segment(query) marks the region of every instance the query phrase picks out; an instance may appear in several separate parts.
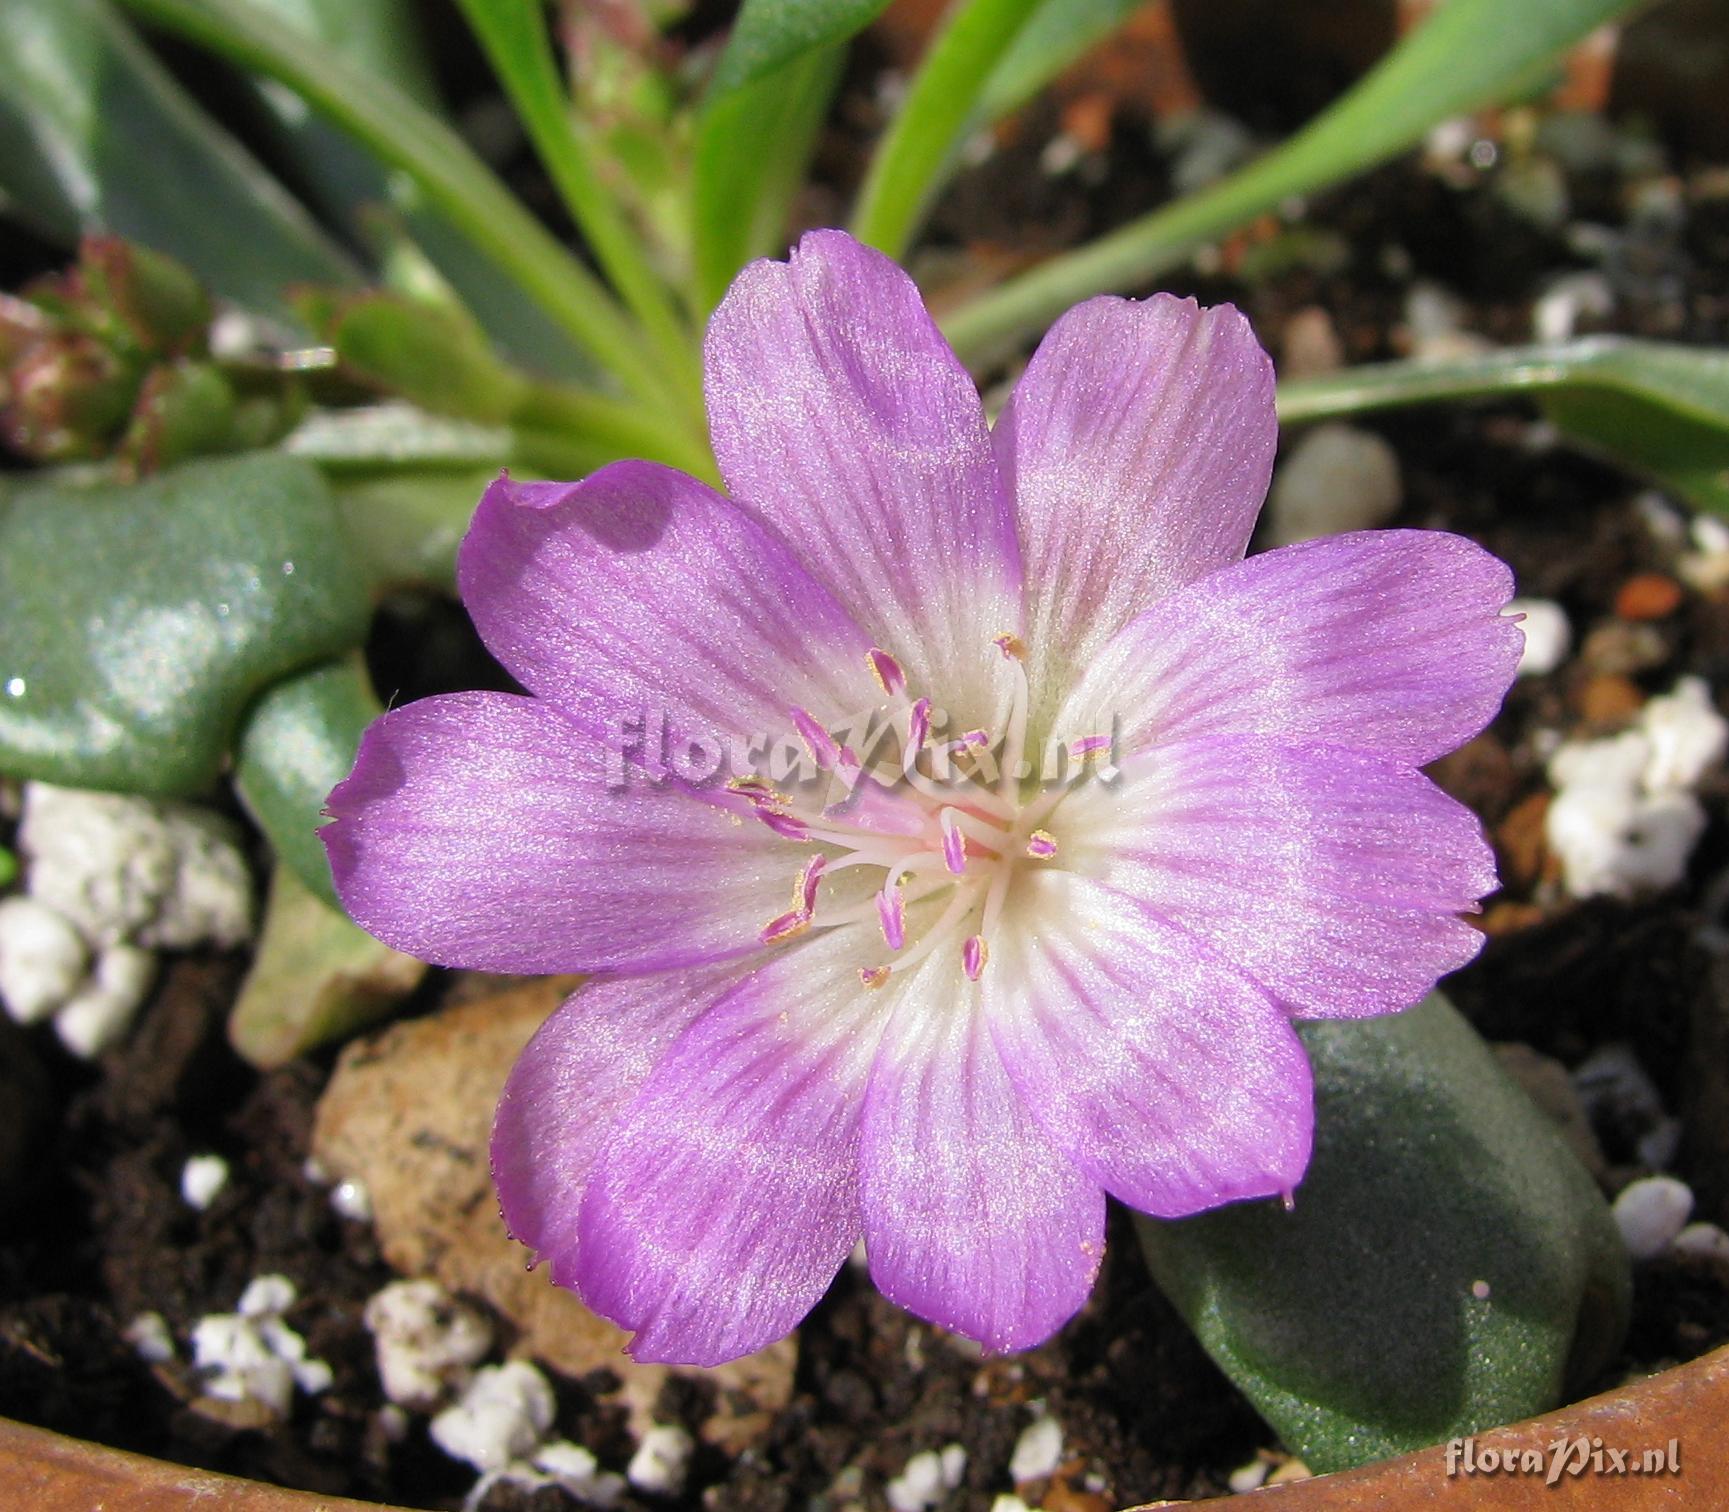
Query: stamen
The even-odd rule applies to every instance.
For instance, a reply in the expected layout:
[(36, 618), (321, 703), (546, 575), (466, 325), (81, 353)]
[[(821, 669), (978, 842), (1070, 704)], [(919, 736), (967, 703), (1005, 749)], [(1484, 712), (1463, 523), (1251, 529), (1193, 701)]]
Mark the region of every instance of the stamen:
[(880, 966), (872, 968), (859, 968), (858, 973), (864, 987), (868, 989), (877, 989), (884, 985), (889, 979), (891, 972), (889, 966)]
[(1071, 743), (1070, 753), (1075, 762), (1083, 762), (1109, 751), (1113, 738), (1108, 734), (1097, 734), (1078, 739)]
[(808, 860), (794, 886), (794, 909), (801, 909), (808, 915), (814, 911), (819, 881), (827, 864), (826, 857), (817, 854)]
[(1026, 646), (1020, 637), (1011, 632), (1001, 632), (992, 638), (992, 643), (997, 646), (1007, 660), (1024, 661), (1026, 656)]
[(978, 981), (988, 960), (989, 954), (988, 944), (982, 935), (976, 934), (968, 937), (962, 948), (962, 957), (963, 969), (970, 980)]
[(839, 757), (839, 750), (826, 730), (803, 708), (794, 706), (791, 711), (791, 717), (796, 730), (818, 768), (826, 772), (834, 767)]
[(1026, 846), (1026, 854), (1034, 859), (1045, 860), (1051, 859), (1057, 854), (1058, 848), (1056, 839), (1049, 831), (1042, 829), (1035, 829), (1029, 837)]
[(889, 949), (897, 952), (905, 947), (905, 897), (900, 886), (892, 881), (875, 896), (882, 935)]
[(929, 698), (920, 698), (910, 708), (906, 749), (903, 753), (903, 769), (915, 761), (919, 750), (923, 748), (929, 736), (931, 704)]
[(901, 696), (907, 688), (905, 673), (896, 659), (886, 651), (872, 647), (867, 654), (867, 663), (874, 677), (884, 694), (892, 698)]
[(949, 871), (957, 876), (963, 875), (966, 869), (965, 852), (965, 838), (959, 824), (959, 816), (954, 808), (944, 808), (939, 815), (939, 823), (942, 833), (942, 847), (944, 862)]
[(800, 908), (778, 916), (763, 928), (759, 935), (760, 942), (765, 945), (777, 944), (803, 933), (811, 924), (811, 915)]

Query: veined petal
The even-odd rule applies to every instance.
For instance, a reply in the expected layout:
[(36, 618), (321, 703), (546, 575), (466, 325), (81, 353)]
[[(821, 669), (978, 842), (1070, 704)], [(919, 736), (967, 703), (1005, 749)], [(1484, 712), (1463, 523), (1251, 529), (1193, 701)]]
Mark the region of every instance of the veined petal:
[(669, 749), (683, 752), (692, 740), (734, 743), (751, 735), (792, 739), (791, 707), (802, 706), (824, 722), (844, 719), (878, 701), (865, 660), (871, 644), (830, 593), (805, 570), (790, 547), (731, 501), (671, 467), (620, 461), (577, 483), (517, 483), (504, 476), (488, 487), (460, 552), (459, 579), (463, 600), (488, 648), (528, 688), (601, 737), (629, 718), (641, 729), (664, 719)]
[(539, 1029), (512, 1068), (495, 1116), (491, 1145), (492, 1174), (506, 1222), (514, 1238), (551, 1263), (553, 1278), (565, 1284), (574, 1272), (580, 1204), (590, 1171), (613, 1130), (666, 1050), (692, 1021), (730, 988), (741, 968), (722, 966), (585, 983)]
[(1104, 1201), (1098, 1182), (1084, 1175), (1039, 1126), (1010, 1079), (986, 1026), (977, 986), (960, 975), (952, 958), (931, 957), (919, 967), (898, 1001), (871, 1076), (863, 1122), (862, 1195), (866, 1247), (873, 1279), (886, 1297), (914, 1313), (999, 1351), (1029, 1348), (1046, 1340), (1081, 1307), (1090, 1292), (1103, 1251)]
[(801, 852), (765, 829), (669, 783), (660, 789), (640, 780), (612, 783), (601, 744), (540, 701), (508, 694), (473, 692), (431, 698), (391, 711), (373, 723), (363, 738), (352, 773), (329, 796), (331, 822), (321, 829), (339, 896), (354, 920), (389, 945), (438, 964), (504, 972), (642, 971), (690, 965), (755, 949), (760, 925), (780, 911)]
[(1499, 614), (1513, 592), (1513, 578), (1506, 565), (1464, 537), (1433, 531), (1369, 531), (1302, 543), (1251, 557), (1173, 593), (1125, 627), (1096, 656), (1056, 721), (1065, 737), (1118, 725), (1122, 750), (1228, 734), (1263, 734), (1294, 743), (1323, 742), (1369, 750), (1415, 765), (1433, 760), (1478, 733), (1495, 714), (1517, 667), (1524, 640), (1516, 622)]
[(1116, 783), (1080, 787), (1058, 809), (1069, 865), (1152, 908), (1250, 976), (1301, 1017), (1352, 1017), (1401, 1010), (1423, 997), (1439, 977), (1471, 960), (1481, 948), (1482, 934), (1458, 917), (1497, 885), (1493, 855), (1476, 817), (1413, 768), (1359, 751), (1327, 746), (1293, 747), (1260, 737), (1218, 737), (1148, 750), (1127, 760)]
[(1040, 344), (994, 429), (995, 451), (1015, 505), (1028, 588), (1027, 621), (1034, 708), (1048, 714), (1096, 650), (1140, 612), (1182, 585), (1243, 557), (1267, 490), (1277, 443), (1272, 365), (1242, 314), (1229, 305), (1204, 310), (1194, 301), (1160, 293), (1144, 301), (1099, 296), (1062, 315)]
[(1308, 1166), (1313, 1126), (1312, 1077), (1305, 1052), (1286, 1016), (1255, 986), (1168, 923), (1112, 889), (1073, 875), (1041, 872), (1029, 878), (1005, 917), (997, 954), (982, 984), (989, 1023), (1017, 1088), (1051, 1137), (1089, 1177), (1129, 1205), (1161, 1217), (1180, 1217), (1230, 1201), (1288, 1193)]
[(765, 517), (834, 589), (853, 616), (903, 666), (912, 689), (941, 698), (959, 728), (989, 724), (1008, 688), (990, 637), (1020, 630), (1020, 562), (1011, 510), (1000, 482), (977, 389), (927, 314), (915, 284), (891, 260), (838, 231), (807, 233), (788, 262), (756, 261), (741, 272), (712, 318), (705, 348), (707, 402), (715, 454), (730, 491)]
[(589, 1307), (635, 1333), (630, 1352), (639, 1360), (711, 1365), (754, 1351), (790, 1331), (820, 1298), (859, 1236), (858, 1126), (867, 1076), (896, 988), (871, 991), (860, 984), (857, 969), (882, 948), (872, 932), (844, 927), (800, 943), (759, 967), (692, 1023), (666, 1053), (616, 1127), (591, 1172), (581, 1209), (573, 1281)]

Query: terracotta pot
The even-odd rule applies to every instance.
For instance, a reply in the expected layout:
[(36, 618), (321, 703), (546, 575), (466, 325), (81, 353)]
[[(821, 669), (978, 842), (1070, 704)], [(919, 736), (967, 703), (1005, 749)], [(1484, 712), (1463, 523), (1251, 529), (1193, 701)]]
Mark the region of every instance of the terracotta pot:
[[(1551, 1488), (1542, 1474), (1448, 1473), (1444, 1446), (1352, 1471), (1274, 1487), (1213, 1503), (1222, 1508), (1234, 1503), (1246, 1512), (1351, 1512), (1355, 1509), (1420, 1507), (1444, 1501), (1448, 1506), (1508, 1509), (1603, 1506), (1620, 1509), (1729, 1507), (1729, 1455), (1716, 1438), (1729, 1416), (1729, 1350), (1727, 1346), (1684, 1366), (1545, 1416), (1480, 1435), (1473, 1443), (1480, 1463), (1486, 1452), (1536, 1450), (1546, 1466), (1556, 1441), (1584, 1439), (1594, 1447), (1637, 1452), (1677, 1444), (1678, 1472), (1649, 1475), (1584, 1473), (1563, 1477)], [(402, 1509), (292, 1491), (160, 1462), (0, 1419), (0, 1498), (5, 1506), (42, 1512), (202, 1512), (213, 1506), (232, 1512), (406, 1512)]]

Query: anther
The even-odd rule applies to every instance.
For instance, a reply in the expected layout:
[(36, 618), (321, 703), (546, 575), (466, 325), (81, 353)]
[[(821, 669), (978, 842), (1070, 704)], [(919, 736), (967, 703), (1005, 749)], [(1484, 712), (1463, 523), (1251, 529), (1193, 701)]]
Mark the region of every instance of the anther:
[(839, 757), (839, 750), (826, 730), (804, 708), (794, 707), (791, 711), (791, 717), (795, 728), (811, 757), (821, 771), (828, 771), (834, 767)]
[(873, 676), (886, 696), (893, 698), (903, 695), (907, 685), (905, 674), (897, 660), (886, 651), (873, 647), (867, 652), (867, 663)]
[(801, 934), (811, 925), (811, 915), (800, 908), (783, 914), (772, 920), (762, 930), (759, 935), (760, 942), (765, 945), (777, 944)]
[(882, 889), (876, 896), (876, 900), (881, 930), (885, 942), (891, 950), (900, 951), (905, 945), (905, 899), (900, 885), (890, 884)]
[(1047, 830), (1037, 829), (1029, 836), (1026, 847), (1026, 854), (1034, 859), (1047, 860), (1055, 856), (1058, 849), (1056, 838)]
[(858, 968), (858, 973), (863, 986), (869, 989), (881, 988), (887, 981), (891, 973), (889, 967), (885, 965), (872, 968)]
[(988, 961), (989, 953), (988, 944), (982, 936), (975, 934), (967, 938), (962, 949), (962, 962), (965, 973), (970, 980), (978, 981)]
[(1026, 646), (1020, 637), (1011, 632), (1002, 632), (992, 638), (992, 643), (1001, 651), (1005, 658), (1015, 661), (1024, 661), (1026, 656)]
[(959, 826), (957, 816), (953, 808), (945, 808), (940, 812), (939, 823), (942, 833), (942, 852), (945, 865), (952, 874), (959, 876), (965, 873), (965, 838)]

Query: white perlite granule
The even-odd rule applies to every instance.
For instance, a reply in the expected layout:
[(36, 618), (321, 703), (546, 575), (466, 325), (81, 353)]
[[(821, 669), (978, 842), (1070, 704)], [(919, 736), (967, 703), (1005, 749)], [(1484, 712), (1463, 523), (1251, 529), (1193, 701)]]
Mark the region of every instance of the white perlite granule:
[(423, 1279), (391, 1282), (367, 1301), (362, 1319), (374, 1338), (377, 1367), (384, 1393), (392, 1403), (429, 1408), (451, 1388), (467, 1381), (471, 1368), (485, 1356), (494, 1340), (491, 1325), (479, 1312), (455, 1299), (434, 1281)]

